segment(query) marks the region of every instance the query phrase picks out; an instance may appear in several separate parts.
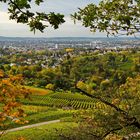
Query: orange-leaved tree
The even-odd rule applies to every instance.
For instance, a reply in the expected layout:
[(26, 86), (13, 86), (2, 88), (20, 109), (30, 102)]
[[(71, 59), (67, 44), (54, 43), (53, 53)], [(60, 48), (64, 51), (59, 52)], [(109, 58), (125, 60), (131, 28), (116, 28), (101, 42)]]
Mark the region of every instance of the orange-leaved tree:
[(6, 122), (11, 121), (17, 123), (24, 123), (26, 122), (23, 118), (25, 115), (24, 111), (21, 108), (21, 104), (18, 99), (24, 98), (28, 98), (29, 96), (29, 91), (22, 86), (23, 82), (22, 76), (20, 75), (14, 76), (10, 75), (6, 75), (1, 69), (0, 72), (0, 126), (3, 130), (8, 128), (8, 125), (7, 127)]

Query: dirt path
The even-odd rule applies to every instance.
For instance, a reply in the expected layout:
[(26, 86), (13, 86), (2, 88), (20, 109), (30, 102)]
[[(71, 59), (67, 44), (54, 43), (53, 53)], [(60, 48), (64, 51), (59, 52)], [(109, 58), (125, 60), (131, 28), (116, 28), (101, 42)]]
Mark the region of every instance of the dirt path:
[(60, 122), (60, 120), (52, 120), (54, 121), (50, 121), (38, 123), (30, 125), (20, 127), (7, 130), (3, 132), (4, 131), (0, 131), (0, 135), (4, 133), (5, 135), (5, 133), (17, 131), (25, 129), (30, 128), (36, 127), (44, 125), (49, 124)]

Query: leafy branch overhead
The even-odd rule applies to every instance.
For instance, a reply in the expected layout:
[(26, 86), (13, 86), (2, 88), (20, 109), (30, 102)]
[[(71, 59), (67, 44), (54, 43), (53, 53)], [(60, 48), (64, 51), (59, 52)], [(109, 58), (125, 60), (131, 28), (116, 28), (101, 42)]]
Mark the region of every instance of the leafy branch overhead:
[[(113, 35), (120, 34), (131, 35), (139, 32), (140, 30), (140, 0), (101, 0), (98, 5), (92, 3), (88, 5), (84, 8), (83, 9), (79, 8), (79, 11), (73, 14), (72, 17), (75, 21), (78, 20), (82, 22), (84, 27), (89, 27), (92, 32), (100, 31), (101, 32), (107, 32), (107, 35)], [(52, 12), (48, 13), (42, 12), (33, 12), (32, 9), (32, 5), (34, 4), (38, 6), (45, 1), (41, 0), (0, 0), (0, 2), (7, 3), (8, 7), (8, 10), (10, 14), (10, 19), (16, 20), (18, 22), (16, 23), (21, 23), (29, 25), (31, 30), (35, 32), (37, 30), (43, 32), (46, 27), (50, 24), (54, 29), (58, 29), (59, 25), (65, 22), (64, 17), (64, 15), (57, 13)]]
[(49, 24), (55, 29), (56, 29), (60, 26), (59, 25), (65, 22), (64, 17), (64, 15), (57, 13), (51, 12), (47, 14), (44, 12), (32, 12), (31, 6), (34, 2), (38, 7), (43, 1), (44, 0), (34, 0), (36, 1), (30, 0), (0, 0), (0, 2), (3, 2), (8, 4), (8, 9), (10, 16), (9, 18), (13, 20), (16, 20), (17, 23), (21, 23), (29, 25), (30, 29), (35, 33), (36, 30), (43, 32), (46, 27), (48, 27), (48, 23)]
[(72, 17), (75, 21), (78, 20), (82, 22), (84, 27), (89, 27), (92, 32), (100, 31), (101, 32), (107, 32), (107, 35), (113, 35), (120, 34), (131, 35), (139, 32), (140, 30), (140, 0), (103, 0), (101, 1), (100, 1), (99, 5), (91, 4), (87, 5), (85, 8), (81, 9), (79, 7), (79, 11), (73, 14)]

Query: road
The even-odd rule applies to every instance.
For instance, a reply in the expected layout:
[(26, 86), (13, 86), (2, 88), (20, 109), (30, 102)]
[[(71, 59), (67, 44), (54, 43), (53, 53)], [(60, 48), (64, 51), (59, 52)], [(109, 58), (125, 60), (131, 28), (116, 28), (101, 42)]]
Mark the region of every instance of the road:
[(0, 131), (0, 135), (3, 134), (10, 132), (18, 131), (21, 130), (29, 128), (32, 128), (44, 125), (55, 123), (60, 122), (60, 120), (54, 120), (52, 121), (48, 121), (34, 124), (20, 127), (6, 130), (3, 132), (4, 131)]

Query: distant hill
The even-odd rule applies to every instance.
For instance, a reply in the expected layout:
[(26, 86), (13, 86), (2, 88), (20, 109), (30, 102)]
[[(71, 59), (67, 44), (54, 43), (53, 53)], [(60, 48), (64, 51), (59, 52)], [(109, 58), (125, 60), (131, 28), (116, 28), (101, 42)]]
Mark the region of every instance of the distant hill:
[(72, 42), (70, 41), (74, 42), (77, 41), (75, 42), (80, 41), (80, 42), (82, 41), (86, 42), (87, 40), (87, 42), (96, 41), (116, 41), (131, 40), (139, 40), (139, 38), (137, 39), (138, 38), (119, 37), (121, 38), (117, 37), (110, 37), (112, 38), (103, 37), (105, 38), (101, 37), (94, 38), (90, 37), (55, 37), (47, 38), (43, 38), (39, 37), (41, 38), (26, 37), (8, 37), (0, 36), (0, 41), (22, 41), (26, 40), (30, 41), (28, 40), (32, 41), (36, 41), (40, 40), (48, 42)]

